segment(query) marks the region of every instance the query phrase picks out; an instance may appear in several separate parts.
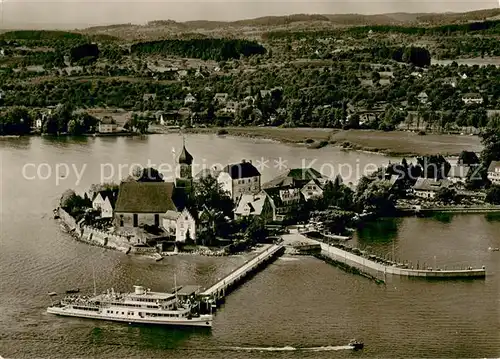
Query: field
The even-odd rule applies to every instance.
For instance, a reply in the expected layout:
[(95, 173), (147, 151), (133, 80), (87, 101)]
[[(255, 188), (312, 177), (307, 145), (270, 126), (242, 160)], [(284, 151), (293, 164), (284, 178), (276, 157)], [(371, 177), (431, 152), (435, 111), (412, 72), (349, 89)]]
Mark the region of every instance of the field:
[[(250, 127), (246, 128), (236, 127), (226, 127), (227, 135), (234, 136), (255, 137), (266, 138), (286, 143), (302, 144), (309, 139), (317, 142), (326, 141), (333, 145), (340, 146), (347, 149), (370, 151), (394, 155), (423, 155), (440, 154), (452, 156), (457, 155), (464, 150), (480, 152), (482, 147), (478, 136), (444, 135), (437, 134), (419, 135), (414, 133), (398, 131), (394, 132), (388, 132), (365, 130), (350, 130), (346, 131), (320, 128), (287, 128), (265, 127)], [(211, 128), (203, 129), (197, 128), (188, 130), (188, 132), (205, 133), (212, 133), (218, 130)]]

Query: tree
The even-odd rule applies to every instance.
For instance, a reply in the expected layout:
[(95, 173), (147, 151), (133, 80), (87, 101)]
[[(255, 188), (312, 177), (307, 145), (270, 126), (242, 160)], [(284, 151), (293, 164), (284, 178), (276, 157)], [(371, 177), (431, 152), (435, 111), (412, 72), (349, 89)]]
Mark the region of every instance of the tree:
[(500, 185), (493, 185), (487, 190), (486, 197), (486, 202), (492, 204), (496, 205), (500, 205)]
[(436, 200), (437, 200), (444, 203), (451, 203), (456, 201), (457, 197), (457, 193), (455, 189), (447, 187), (441, 187), (436, 193)]
[(358, 191), (356, 200), (358, 208), (361, 208), (374, 211), (378, 213), (385, 214), (392, 212), (395, 207), (395, 198), (392, 192), (391, 184), (385, 180), (375, 179), (370, 182), (362, 192)]
[(224, 216), (230, 217), (232, 215), (234, 204), (228, 193), (223, 190), (221, 184), (217, 182), (216, 178), (210, 175), (201, 178), (198, 182), (194, 184), (194, 192), (193, 205), (200, 211), (207, 209), (210, 211), (220, 212)]
[(325, 186), (323, 190), (323, 197), (319, 202), (321, 203), (321, 207), (326, 209), (331, 206), (336, 207), (347, 210), (352, 208), (353, 203), (354, 193), (351, 189), (342, 183), (342, 179), (340, 175), (338, 175), (333, 182), (329, 181)]
[(432, 155), (430, 156), (418, 157), (417, 160), (418, 163), (422, 169), (422, 173), (425, 178), (438, 179), (445, 179), (451, 168), (450, 163), (441, 155)]
[(30, 113), (26, 108), (20, 107), (16, 107), (11, 109), (10, 109), (5, 113), (0, 115), (0, 135), (20, 135), (29, 134), (31, 130), (32, 124), (32, 117)]
[(491, 161), (500, 160), (500, 128), (486, 128), (481, 134), (481, 141), (484, 147), (481, 153), (481, 157), (482, 163), (485, 168), (489, 167)]
[(157, 169), (153, 168), (142, 168), (139, 167), (135, 168), (132, 175), (136, 180), (138, 182), (164, 182), (163, 176)]
[(342, 234), (346, 229), (352, 220), (354, 214), (353, 212), (334, 209), (330, 209), (323, 211), (317, 211), (312, 213), (312, 217), (320, 220), (331, 233)]
[(191, 239), (191, 234), (189, 229), (187, 229), (185, 237), (185, 243), (187, 244), (191, 244), (193, 241), (192, 237)]
[(264, 222), (260, 217), (256, 216), (255, 215), (252, 219), (245, 232), (245, 237), (254, 241), (255, 242), (263, 242), (267, 238), (269, 234), (268, 230), (267, 230)]

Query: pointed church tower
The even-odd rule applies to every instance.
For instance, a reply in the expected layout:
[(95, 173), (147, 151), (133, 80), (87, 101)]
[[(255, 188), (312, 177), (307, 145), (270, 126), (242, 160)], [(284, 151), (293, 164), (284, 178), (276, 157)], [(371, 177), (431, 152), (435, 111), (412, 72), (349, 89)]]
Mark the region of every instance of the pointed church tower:
[(176, 179), (176, 187), (184, 187), (189, 191), (192, 187), (193, 176), (192, 175), (192, 169), (193, 157), (186, 149), (184, 141), (184, 136), (183, 138), (183, 145), (182, 150), (177, 160), (180, 168), (179, 178)]

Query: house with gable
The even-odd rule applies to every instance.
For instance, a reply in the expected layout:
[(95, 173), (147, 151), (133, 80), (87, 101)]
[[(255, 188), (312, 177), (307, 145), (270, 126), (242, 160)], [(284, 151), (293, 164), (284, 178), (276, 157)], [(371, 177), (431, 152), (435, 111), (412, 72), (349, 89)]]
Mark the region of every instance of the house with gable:
[(480, 94), (476, 93), (467, 93), (469, 94), (464, 94), (462, 97), (462, 101), (466, 104), (482, 104), (484, 101), (483, 97)]
[(328, 178), (322, 175), (316, 170), (312, 168), (297, 168), (291, 169), (262, 185), (263, 189), (274, 188), (286, 188), (290, 187), (299, 189), (300, 192), (305, 200), (308, 200), (314, 198), (321, 198), (323, 194), (323, 189), (328, 181)]
[(300, 203), (302, 199), (302, 196), (299, 188), (295, 188), (291, 187), (285, 188), (268, 188), (263, 190), (263, 191), (269, 199), (272, 210), (273, 217), (273, 221), (280, 222), (284, 220), (287, 214), (289, 214), (294, 208), (294, 206)]
[(413, 193), (414, 191), (415, 196), (422, 198), (429, 199), (434, 199), (438, 191), (443, 188), (447, 188), (451, 186), (451, 182), (447, 180), (439, 180), (428, 178), (418, 178), (413, 188)]
[(197, 233), (197, 221), (194, 215), (185, 207), (181, 212), (175, 211), (170, 210), (166, 212), (163, 218), (162, 225), (163, 228), (170, 236), (175, 237), (175, 241), (178, 242), (196, 241)]
[(428, 103), (428, 96), (425, 92), (421, 92), (417, 97), (417, 99), (421, 104), (425, 104)]
[(111, 117), (109, 116), (105, 116), (99, 121), (99, 125), (98, 129), (99, 133), (111, 133), (116, 132), (118, 127), (115, 120)]
[(196, 99), (191, 93), (188, 93), (186, 97), (185, 96), (184, 104), (187, 105), (191, 104), (196, 103), (197, 100)]
[(226, 103), (227, 102), (229, 97), (228, 93), (216, 93), (214, 97), (214, 102), (215, 102), (219, 104), (223, 104), (222, 105)]
[(221, 185), (222, 189), (229, 193), (234, 202), (237, 202), (242, 195), (247, 194), (256, 194), (260, 192), (261, 188), (261, 174), (253, 164), (243, 159), (240, 163), (227, 165), (218, 175), (217, 180), (220, 185)]
[(488, 166), (487, 177), (493, 184), (500, 184), (500, 161), (492, 161), (489, 167)]
[(223, 110), (223, 112), (228, 113), (235, 113), (237, 110), (239, 106), (239, 103), (235, 101), (228, 101), (225, 106)]
[(255, 216), (259, 216), (262, 220), (266, 222), (274, 220), (274, 210), (271, 203), (270, 199), (266, 193), (263, 191), (257, 194), (246, 194), (241, 196), (234, 212), (236, 218), (250, 217)]
[(100, 218), (113, 218), (113, 215), (116, 201), (118, 194), (118, 190), (103, 190), (95, 193), (94, 197), (92, 201), (92, 208), (95, 210), (100, 212)]

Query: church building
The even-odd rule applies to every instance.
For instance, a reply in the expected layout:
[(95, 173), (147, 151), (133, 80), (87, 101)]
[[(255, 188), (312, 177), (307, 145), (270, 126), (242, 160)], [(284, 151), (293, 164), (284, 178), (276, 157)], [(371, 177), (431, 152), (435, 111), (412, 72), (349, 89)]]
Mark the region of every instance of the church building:
[(177, 241), (185, 241), (188, 237), (195, 240), (195, 231), (196, 225), (195, 218), (186, 207), (187, 196), (193, 189), (193, 182), (192, 169), (193, 157), (187, 150), (183, 142), (182, 150), (177, 160), (179, 167), (179, 173), (174, 183), (170, 182), (121, 182), (116, 203), (114, 216), (115, 220), (115, 226), (122, 229), (142, 227), (146, 225), (163, 228), (166, 232), (173, 235)]

